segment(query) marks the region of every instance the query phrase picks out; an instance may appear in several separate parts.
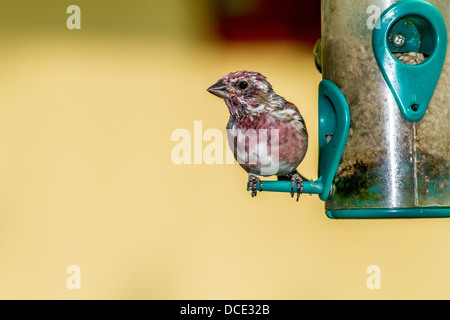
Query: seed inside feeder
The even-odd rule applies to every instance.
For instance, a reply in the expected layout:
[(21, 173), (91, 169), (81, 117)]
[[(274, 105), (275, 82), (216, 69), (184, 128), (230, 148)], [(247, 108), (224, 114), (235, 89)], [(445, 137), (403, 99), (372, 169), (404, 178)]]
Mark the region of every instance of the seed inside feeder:
[(418, 65), (426, 61), (427, 57), (422, 53), (412, 52), (406, 52), (400, 53), (402, 52), (396, 52), (398, 53), (393, 53), (393, 56), (400, 61), (408, 65)]

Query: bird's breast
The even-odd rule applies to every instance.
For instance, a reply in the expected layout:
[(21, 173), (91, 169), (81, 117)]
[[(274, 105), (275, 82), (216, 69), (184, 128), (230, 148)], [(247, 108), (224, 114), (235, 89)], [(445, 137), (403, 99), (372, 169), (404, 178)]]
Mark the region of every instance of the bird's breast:
[[(280, 121), (280, 119), (270, 114), (255, 115), (257, 116), (239, 118), (234, 116), (231, 117), (227, 127), (227, 136), (229, 144), (232, 149), (237, 161), (246, 171), (261, 175), (280, 175), (287, 174), (293, 171), (303, 159), (306, 153), (308, 141), (306, 131), (301, 121)], [(265, 167), (271, 167), (265, 174), (263, 173)]]

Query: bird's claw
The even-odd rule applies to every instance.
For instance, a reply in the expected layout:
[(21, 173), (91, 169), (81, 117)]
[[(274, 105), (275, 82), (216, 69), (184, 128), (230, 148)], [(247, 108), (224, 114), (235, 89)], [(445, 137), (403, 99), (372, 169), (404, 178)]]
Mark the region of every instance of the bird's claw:
[(294, 189), (296, 186), (297, 188), (297, 201), (298, 203), (299, 199), (303, 192), (303, 180), (299, 174), (294, 174), (291, 179), (291, 197), (293, 198), (295, 194)]
[(257, 196), (258, 188), (258, 184), (259, 186), (259, 191), (262, 192), (263, 190), (263, 185), (260, 178), (254, 175), (250, 174), (248, 184), (247, 191), (251, 191), (252, 198)]

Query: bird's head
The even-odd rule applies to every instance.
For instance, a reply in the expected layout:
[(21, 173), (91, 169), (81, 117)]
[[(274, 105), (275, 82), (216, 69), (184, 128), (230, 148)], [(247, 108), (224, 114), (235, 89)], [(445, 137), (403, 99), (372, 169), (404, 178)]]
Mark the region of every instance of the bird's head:
[(271, 105), (275, 106), (279, 97), (274, 92), (266, 77), (259, 73), (253, 72), (241, 71), (239, 72), (231, 73), (221, 79), (207, 90), (209, 92), (225, 100), (231, 114), (234, 115), (250, 115), (256, 113), (266, 112), (270, 111)]

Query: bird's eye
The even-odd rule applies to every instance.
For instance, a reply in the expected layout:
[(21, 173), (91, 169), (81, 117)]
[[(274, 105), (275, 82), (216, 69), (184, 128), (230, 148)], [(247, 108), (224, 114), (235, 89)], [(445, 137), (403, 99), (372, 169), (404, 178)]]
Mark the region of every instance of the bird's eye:
[(245, 81), (243, 81), (239, 83), (239, 88), (243, 90), (247, 89), (248, 87), (248, 83)]

